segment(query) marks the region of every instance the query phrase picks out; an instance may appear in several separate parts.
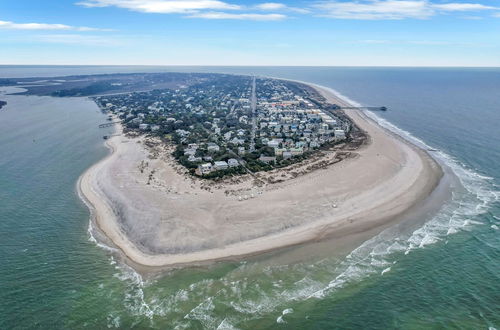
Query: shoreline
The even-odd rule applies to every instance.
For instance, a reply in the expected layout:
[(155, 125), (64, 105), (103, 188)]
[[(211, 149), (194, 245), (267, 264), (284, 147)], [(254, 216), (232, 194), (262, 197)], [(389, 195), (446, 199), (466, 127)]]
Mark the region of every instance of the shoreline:
[[(391, 222), (400, 217), (409, 209), (426, 199), (437, 186), (443, 174), (440, 165), (422, 149), (381, 126), (360, 111), (356, 110), (346, 113), (361, 129), (368, 133), (370, 143), (355, 151), (360, 156), (355, 159), (347, 159), (324, 170), (317, 170), (299, 179), (295, 179), (293, 188), (286, 187), (276, 192), (265, 193), (260, 202), (252, 200), (248, 208), (279, 202), (276, 207), (285, 207), (285, 203), (298, 198), (296, 193), (300, 194), (297, 210), (307, 209), (311, 211), (319, 206), (312, 203), (314, 189), (320, 189), (314, 182), (319, 175), (325, 184), (339, 182), (339, 175), (348, 175), (345, 187), (328, 189), (316, 197), (329, 199), (337, 197), (342, 200), (338, 209), (324, 211), (319, 218), (301, 223), (291, 225), (285, 222), (290, 228), (267, 233), (263, 227), (261, 236), (214, 247), (181, 253), (160, 253), (154, 254), (139, 248), (127, 234), (123, 219), (128, 213), (114, 205), (102, 190), (108, 188), (103, 182), (99, 188), (99, 176), (125, 155), (120, 149), (128, 148), (133, 151), (134, 146), (122, 136), (113, 137), (105, 142), (111, 150), (110, 154), (83, 173), (77, 184), (80, 195), (90, 209), (96, 225), (133, 264), (149, 267), (161, 267), (200, 264), (222, 260), (233, 260), (274, 250), (343, 234), (363, 232)], [(325, 87), (299, 81), (317, 90), (330, 102), (348, 104)], [(242, 228), (229, 228), (229, 224), (223, 223), (227, 228), (228, 242), (238, 229), (245, 229), (246, 224), (240, 224)], [(245, 215), (254, 214), (242, 205), (231, 206), (232, 211), (244, 208)], [(364, 184), (368, 186), (367, 192), (358, 187)], [(391, 144), (390, 152), (386, 150), (384, 143)], [(189, 212), (189, 216), (207, 214)], [(367, 173), (359, 178), (358, 172), (363, 171)], [(217, 225), (217, 218), (208, 225)], [(308, 193), (311, 195), (310, 200), (303, 196)], [(379, 168), (383, 164), (391, 169)], [(169, 206), (176, 204), (175, 197)], [(152, 214), (143, 213), (147, 219)], [(225, 231), (221, 229), (221, 235), (226, 235)], [(374, 171), (373, 176), (369, 175), (370, 170)], [(200, 224), (193, 220), (195, 226)], [(257, 228), (263, 224), (256, 223)], [(196, 197), (188, 196), (195, 201)], [(375, 163), (370, 169), (370, 163)], [(397, 163), (404, 161), (404, 165)]]

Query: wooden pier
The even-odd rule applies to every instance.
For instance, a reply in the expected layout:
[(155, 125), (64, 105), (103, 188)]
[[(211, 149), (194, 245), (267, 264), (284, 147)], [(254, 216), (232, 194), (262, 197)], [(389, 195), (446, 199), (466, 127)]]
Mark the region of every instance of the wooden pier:
[(114, 121), (116, 122), (112, 122), (101, 124), (100, 123), (99, 128), (103, 128), (110, 127), (116, 124), (120, 123), (120, 121)]

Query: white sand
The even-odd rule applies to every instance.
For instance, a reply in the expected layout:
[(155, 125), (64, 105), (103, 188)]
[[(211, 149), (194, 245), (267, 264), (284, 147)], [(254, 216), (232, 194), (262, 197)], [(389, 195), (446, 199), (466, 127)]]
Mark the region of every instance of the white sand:
[[(101, 230), (135, 263), (147, 266), (160, 266), (196, 263), (244, 256), (327, 237), (340, 233), (364, 231), (392, 220), (429, 195), (437, 185), (442, 175), (441, 167), (423, 151), (380, 127), (357, 111), (350, 111), (349, 115), (370, 137), (370, 143), (355, 151), (357, 156), (284, 182), (253, 189), (251, 179), (234, 185), (225, 184), (218, 188), (204, 189), (208, 182), (179, 174), (166, 152), (161, 153), (159, 159), (148, 159), (149, 152), (138, 140), (117, 135), (106, 142), (113, 152), (84, 173), (78, 184), (83, 195), (95, 210), (96, 222)], [(318, 89), (331, 101), (338, 104), (343, 102), (326, 90)], [(225, 190), (239, 190), (236, 195), (227, 194)], [(154, 168), (153, 180), (147, 185), (149, 175)], [(251, 196), (255, 196), (239, 202), (238, 196)]]

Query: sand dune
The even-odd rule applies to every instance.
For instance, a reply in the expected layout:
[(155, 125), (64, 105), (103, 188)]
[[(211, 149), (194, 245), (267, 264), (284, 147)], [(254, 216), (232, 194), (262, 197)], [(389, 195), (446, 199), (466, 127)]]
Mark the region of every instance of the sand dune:
[[(151, 151), (144, 147), (141, 139), (116, 136), (107, 141), (111, 154), (85, 172), (80, 179), (79, 188), (85, 199), (93, 206), (96, 224), (134, 263), (149, 266), (161, 266), (194, 263), (239, 257), (323, 238), (338, 233), (363, 231), (392, 220), (429, 195), (437, 185), (442, 175), (441, 167), (422, 150), (383, 129), (357, 110), (348, 114), (370, 137), (370, 143), (356, 151), (357, 156), (279, 184), (255, 188), (250, 179), (230, 186), (212, 187), (208, 190), (202, 180), (195, 180), (179, 173), (169, 160), (166, 152), (154, 159), (150, 158)], [(336, 103), (345, 103), (327, 90), (316, 87), (329, 100)], [(228, 190), (239, 192), (228, 194)], [(249, 198), (240, 201), (241, 196)]]

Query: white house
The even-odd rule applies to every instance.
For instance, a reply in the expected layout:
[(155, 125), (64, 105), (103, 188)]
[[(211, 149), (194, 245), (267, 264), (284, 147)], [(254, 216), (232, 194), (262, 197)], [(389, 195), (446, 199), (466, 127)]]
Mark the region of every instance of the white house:
[(212, 164), (210, 163), (203, 163), (205, 164), (200, 164), (198, 167), (199, 174), (201, 175), (210, 174), (208, 173), (212, 172)]
[(239, 166), (239, 163), (237, 159), (231, 158), (232, 159), (228, 159), (228, 166), (231, 167), (235, 167)]
[(197, 157), (193, 155), (190, 155), (188, 159), (188, 161), (193, 162), (201, 162), (202, 160), (202, 158), (201, 157)]
[(342, 129), (335, 129), (334, 132), (335, 138), (338, 140), (342, 140), (346, 138), (345, 131)]
[(207, 144), (207, 150), (210, 152), (219, 152), (220, 148), (218, 145), (212, 142), (211, 142)]
[(196, 153), (196, 149), (185, 149), (184, 151), (184, 155), (194, 156)]
[(224, 161), (216, 161), (214, 164), (214, 168), (217, 170), (224, 170), (228, 168), (228, 163)]
[(272, 141), (268, 141), (267, 144), (269, 147), (274, 148), (278, 148), (280, 143), (280, 141), (276, 140), (270, 140)]
[(290, 148), (289, 150), (290, 152), (293, 156), (300, 155), (303, 153), (303, 148)]
[(236, 138), (236, 137), (234, 138), (228, 142), (232, 143), (236, 145), (244, 144), (244, 140), (242, 139)]
[(276, 157), (271, 157), (262, 155), (259, 157), (259, 161), (266, 163), (274, 162), (276, 161)]

